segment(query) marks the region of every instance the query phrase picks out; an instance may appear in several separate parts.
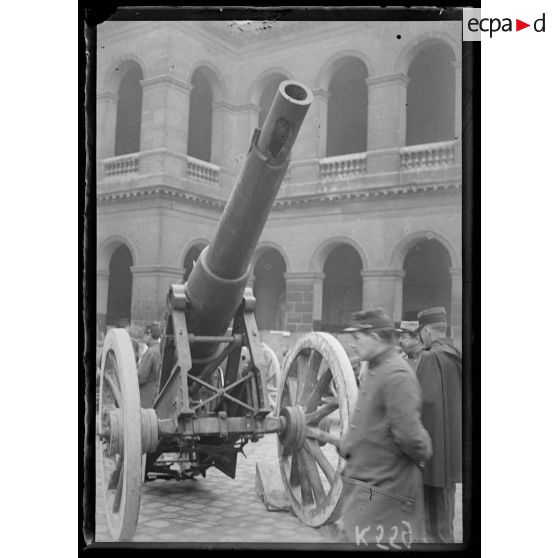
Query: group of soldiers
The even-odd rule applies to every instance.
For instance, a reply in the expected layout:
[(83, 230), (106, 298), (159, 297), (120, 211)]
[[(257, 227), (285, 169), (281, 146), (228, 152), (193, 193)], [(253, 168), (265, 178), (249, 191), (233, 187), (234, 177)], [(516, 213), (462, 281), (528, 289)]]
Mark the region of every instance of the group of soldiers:
[(413, 542), (454, 542), (453, 527), (456, 483), (462, 483), (462, 367), (461, 354), (447, 335), (448, 327), (445, 308), (437, 307), (419, 312), (416, 328), (407, 324), (396, 327), (391, 317), (381, 308), (353, 314), (354, 321), (345, 331), (353, 336), (351, 347), (368, 366), (360, 381), (358, 398), (347, 433), (342, 437), (338, 450), (346, 462), (342, 477), (344, 483), (343, 528), (347, 537), (358, 544), (375, 544), (382, 548), (388, 543), (409, 545)]

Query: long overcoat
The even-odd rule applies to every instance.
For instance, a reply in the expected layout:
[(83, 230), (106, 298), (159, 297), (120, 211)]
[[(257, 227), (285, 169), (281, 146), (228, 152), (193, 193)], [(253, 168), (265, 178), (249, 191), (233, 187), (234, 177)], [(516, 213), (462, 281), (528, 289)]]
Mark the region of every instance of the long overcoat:
[(148, 350), (142, 355), (138, 368), (138, 377), (140, 389), (140, 400), (142, 408), (152, 408), (158, 394), (161, 371), (162, 359), (159, 342), (153, 340), (149, 346)]
[(461, 355), (447, 337), (433, 342), (429, 349), (423, 352), (416, 372), (423, 394), (422, 421), (432, 440), (433, 456), (425, 466), (424, 475), (424, 485), (449, 489), (454, 483), (462, 482), (462, 366)]
[(420, 465), (431, 456), (431, 441), (420, 419), (421, 395), (419, 385), (413, 372), (405, 361), (391, 347), (369, 363), (369, 370), (362, 382), (356, 406), (351, 419), (350, 427), (340, 443), (339, 453), (347, 462), (343, 472), (344, 486), (343, 524), (346, 535), (353, 542), (377, 543), (381, 547), (387, 544), (408, 546), (412, 542), (422, 541), (424, 537), (424, 518), (422, 472)]

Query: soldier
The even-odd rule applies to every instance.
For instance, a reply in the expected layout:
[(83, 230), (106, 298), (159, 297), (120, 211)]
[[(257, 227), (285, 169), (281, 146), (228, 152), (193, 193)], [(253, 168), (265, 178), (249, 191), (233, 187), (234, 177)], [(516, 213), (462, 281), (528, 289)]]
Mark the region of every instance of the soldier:
[(417, 367), (420, 357), (424, 349), (424, 346), (421, 341), (418, 334), (418, 321), (402, 321), (400, 327), (396, 330), (399, 334), (399, 343), (403, 351), (403, 357), (415, 372)]
[(343, 517), (345, 534), (355, 543), (376, 543), (381, 548), (400, 548), (409, 547), (411, 542), (424, 541), (424, 520), (422, 475), (420, 464), (431, 456), (430, 439), (420, 420), (421, 395), (420, 388), (413, 372), (396, 351), (394, 322), (381, 308), (355, 314), (352, 326), (344, 330), (355, 337), (351, 347), (356, 350), (361, 360), (369, 363), (368, 373), (363, 377), (358, 398), (349, 429), (340, 442), (339, 453), (347, 462), (342, 476), (345, 490)]
[(446, 312), (442, 306), (425, 310), (418, 314), (420, 338), (426, 348), (421, 357), (417, 370), (417, 378), (421, 386), (423, 397), (422, 420), (432, 440), (433, 456), (424, 471), (424, 484), (426, 523), (428, 540), (434, 542), (453, 542), (453, 523), (455, 507), (455, 484), (462, 482), (462, 364), (460, 352), (454, 347), (451, 339), (446, 337), (447, 325)]
[(146, 326), (144, 340), (148, 348), (141, 358), (138, 368), (138, 377), (140, 389), (140, 398), (142, 408), (152, 408), (158, 394), (161, 371), (162, 359), (159, 342), (161, 334), (161, 330), (158, 324), (154, 323)]

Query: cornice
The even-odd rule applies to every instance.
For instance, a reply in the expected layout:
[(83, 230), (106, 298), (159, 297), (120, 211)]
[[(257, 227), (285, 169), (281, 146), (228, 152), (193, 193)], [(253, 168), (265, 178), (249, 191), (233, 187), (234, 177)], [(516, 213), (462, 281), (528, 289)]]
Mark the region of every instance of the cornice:
[(226, 202), (215, 198), (208, 197), (167, 186), (154, 186), (152, 187), (146, 187), (135, 189), (101, 193), (97, 194), (97, 200), (98, 204), (106, 204), (117, 201), (124, 201), (135, 200), (144, 198), (161, 197), (183, 200), (198, 206), (222, 211), (224, 209)]
[(380, 86), (399, 82), (402, 85), (407, 85), (409, 81), (409, 77), (401, 72), (397, 74), (387, 75), (375, 77), (366, 78), (365, 80), (366, 84), (370, 87)]
[[(410, 184), (342, 192), (342, 191), (288, 197), (276, 199), (273, 205), (274, 210), (288, 209), (297, 207), (326, 205), (337, 204), (344, 201), (355, 201), (391, 198), (404, 195), (427, 192), (434, 192), (457, 191), (461, 190), (461, 182), (456, 183), (422, 184)], [(185, 191), (181, 189), (165, 186), (152, 186), (118, 191), (97, 193), (97, 203), (106, 204), (117, 201), (124, 201), (155, 197), (163, 197), (177, 199), (202, 207), (219, 210), (223, 210), (226, 205), (226, 201)]]
[(378, 269), (374, 270), (368, 269), (370, 270), (361, 270), (361, 277), (364, 279), (374, 278), (376, 279), (380, 278), (391, 279), (399, 277), (401, 278), (405, 276), (405, 271), (396, 269)]
[(322, 280), (325, 278), (325, 274), (320, 272), (287, 272), (283, 274), (286, 281), (291, 280), (309, 281)]
[(337, 203), (341, 201), (353, 201), (380, 198), (385, 198), (422, 192), (453, 191), (461, 189), (461, 183), (452, 183), (434, 184), (431, 183), (427, 184), (410, 184), (342, 192), (341, 191), (300, 196), (293, 196), (286, 198), (280, 198), (275, 201), (273, 209), (285, 209), (298, 206), (320, 205), (324, 204)]
[(183, 276), (184, 272), (183, 268), (169, 266), (147, 265), (141, 266), (131, 266), (130, 270), (133, 275), (172, 275)]

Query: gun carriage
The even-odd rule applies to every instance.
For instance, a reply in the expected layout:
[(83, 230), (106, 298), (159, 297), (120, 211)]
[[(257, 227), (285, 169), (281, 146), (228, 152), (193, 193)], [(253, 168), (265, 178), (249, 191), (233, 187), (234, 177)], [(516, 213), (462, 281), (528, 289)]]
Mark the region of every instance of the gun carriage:
[(317, 527), (335, 519), (340, 515), (342, 461), (335, 448), (346, 427), (358, 392), (350, 361), (340, 343), (328, 333), (312, 332), (299, 338), (285, 358), (277, 389), (275, 410), (271, 412), (264, 357), (255, 318), (255, 299), (247, 286), (252, 256), (288, 166), (291, 149), (312, 99), (312, 92), (300, 82), (286, 81), (280, 85), (262, 129), (254, 132), (247, 158), (209, 246), (203, 250), (186, 284), (171, 284), (167, 298), (168, 311), (161, 343), (162, 367), (159, 392), (152, 409), (141, 409), (136, 365), (130, 337), (124, 329), (113, 328), (107, 334), (102, 356), (98, 424), (104, 503), (111, 536), (117, 540), (131, 540), (137, 527), (143, 477), (142, 460), (148, 472), (162, 454), (171, 457), (179, 478), (193, 478), (213, 466), (234, 479), (237, 454), (248, 441), (256, 442), (266, 434), (277, 434), (278, 461), (284, 485), (294, 513), (306, 524)]

